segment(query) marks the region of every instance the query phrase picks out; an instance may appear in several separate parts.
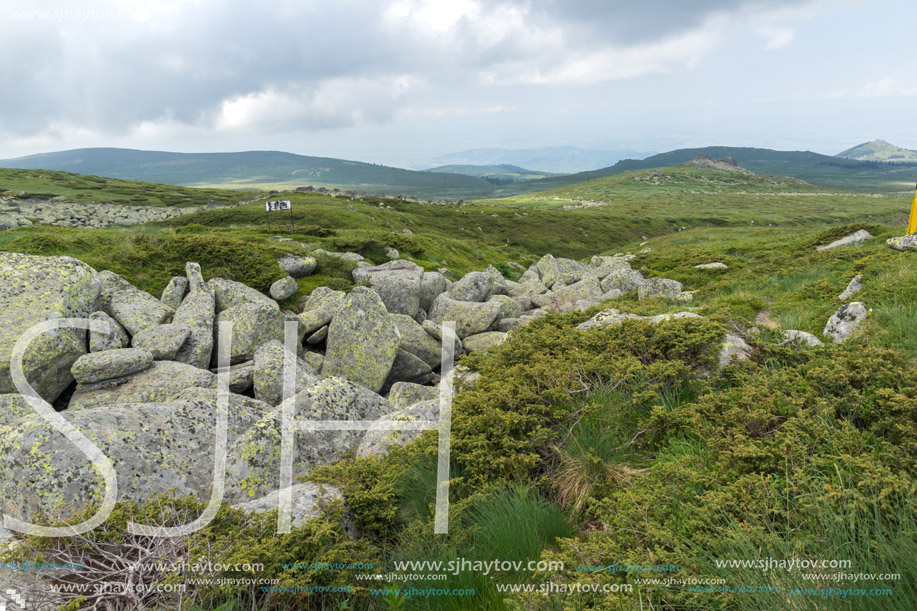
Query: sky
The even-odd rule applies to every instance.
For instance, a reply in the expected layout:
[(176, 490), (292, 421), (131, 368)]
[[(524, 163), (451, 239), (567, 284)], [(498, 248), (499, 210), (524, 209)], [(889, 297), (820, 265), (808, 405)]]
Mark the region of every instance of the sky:
[(833, 154), (876, 137), (917, 150), (917, 4), (911, 0), (403, 0), (259, 0), (122, 0), (118, 1), (4, 0), (0, 6), (0, 159), (80, 147), (107, 146), (188, 152), (277, 150), (415, 168), (444, 153), (487, 147), (520, 148), (555, 146), (652, 151), (707, 145), (752, 146)]

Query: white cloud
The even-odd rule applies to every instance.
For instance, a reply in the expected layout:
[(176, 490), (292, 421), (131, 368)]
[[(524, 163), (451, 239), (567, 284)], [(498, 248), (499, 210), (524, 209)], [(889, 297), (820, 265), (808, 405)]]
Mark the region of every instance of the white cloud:
[(758, 33), (765, 38), (765, 48), (768, 50), (777, 50), (784, 49), (792, 43), (796, 35), (794, 30), (789, 28), (778, 27), (770, 25), (766, 25), (758, 28)]
[(889, 77), (885, 77), (871, 82), (854, 89), (838, 89), (827, 94), (827, 97), (835, 99), (852, 98), (882, 98), (904, 96), (912, 96), (917, 95), (917, 88), (908, 87), (899, 85), (895, 79)]

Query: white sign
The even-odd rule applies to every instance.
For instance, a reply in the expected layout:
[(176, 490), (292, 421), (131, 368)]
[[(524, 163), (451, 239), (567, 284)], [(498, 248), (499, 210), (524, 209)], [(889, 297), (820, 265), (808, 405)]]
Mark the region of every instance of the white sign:
[(291, 200), (278, 200), (276, 201), (271, 201), (265, 202), (265, 207), (267, 212), (274, 211), (291, 210)]

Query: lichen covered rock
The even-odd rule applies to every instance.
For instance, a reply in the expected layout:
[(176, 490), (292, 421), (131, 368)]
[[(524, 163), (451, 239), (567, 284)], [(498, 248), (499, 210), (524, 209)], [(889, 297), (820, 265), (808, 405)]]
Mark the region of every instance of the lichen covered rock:
[(71, 372), (78, 383), (82, 385), (95, 383), (116, 378), (123, 378), (149, 369), (153, 363), (153, 356), (149, 351), (139, 348), (124, 348), (86, 354), (78, 358), (72, 367)]
[(401, 338), (380, 297), (372, 289), (357, 286), (352, 290), (329, 326), (325, 356), (322, 372), (323, 377), (335, 376), (355, 382), (377, 392), (381, 389), (392, 367)]
[(428, 321), (438, 325), (445, 321), (454, 321), (456, 335), (461, 338), (488, 330), (495, 321), (504, 316), (504, 304), (497, 302), (485, 302), (481, 303), (453, 300), (446, 294), (442, 294), (435, 299)]
[[(16, 392), (10, 373), (10, 358), (14, 346), (22, 334), (38, 323), (57, 318), (87, 318), (98, 309), (100, 286), (93, 268), (71, 257), (43, 257), (16, 253), (0, 252), (0, 393)], [(87, 352), (86, 331), (82, 329), (59, 329), (41, 334), (33, 340), (23, 355), (23, 368), (26, 379), (46, 401), (53, 402), (73, 381), (70, 369), (77, 358)]]
[(150, 352), (155, 360), (175, 360), (178, 352), (190, 336), (192, 330), (185, 324), (178, 323), (152, 326), (139, 333), (132, 338), (132, 347), (141, 348)]
[(122, 379), (107, 380), (98, 385), (88, 385), (78, 387), (69, 401), (68, 409), (85, 409), (103, 405), (111, 405), (136, 402), (151, 403), (166, 401), (185, 388), (194, 387), (214, 387), (216, 383), (216, 375), (206, 370), (201, 370), (185, 364), (172, 361), (154, 361), (151, 367), (139, 373), (127, 376)]
[[(230, 363), (234, 364), (253, 359), (258, 347), (273, 340), (283, 341), (285, 318), (279, 310), (260, 303), (242, 303), (218, 313), (215, 329), (219, 329), (220, 323), (227, 322), (232, 323), (232, 336), (230, 354)], [(217, 341), (210, 362), (217, 366)]]

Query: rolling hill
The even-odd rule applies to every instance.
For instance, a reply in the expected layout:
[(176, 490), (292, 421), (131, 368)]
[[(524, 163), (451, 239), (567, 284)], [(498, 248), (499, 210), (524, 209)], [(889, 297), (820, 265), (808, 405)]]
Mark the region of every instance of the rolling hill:
[(181, 153), (112, 148), (87, 148), (40, 154), (14, 159), (0, 160), (0, 167), (19, 169), (48, 169), (115, 178), (188, 186), (265, 189), (313, 185), (336, 186), (347, 189), (445, 197), (482, 196), (490, 192), (492, 184), (482, 178), (453, 173), (420, 172), (367, 163), (330, 158), (305, 156), (275, 151), (256, 151), (225, 153)]
[(741, 166), (757, 174), (795, 178), (822, 187), (862, 191), (903, 191), (911, 189), (913, 183), (917, 178), (917, 163), (902, 163), (892, 164), (873, 161), (862, 161), (824, 155), (808, 151), (781, 151), (770, 149), (743, 147), (712, 146), (700, 148), (679, 149), (640, 160), (626, 159), (606, 168), (512, 185), (519, 193), (558, 188), (625, 172), (673, 166), (689, 162), (700, 154), (715, 158), (732, 157)]
[(485, 148), (468, 150), (439, 156), (433, 160), (437, 165), (494, 165), (509, 164), (550, 173), (571, 173), (594, 170), (609, 166), (624, 158), (641, 158), (654, 153), (642, 152), (629, 149), (613, 150), (599, 150), (587, 149), (571, 146), (557, 146), (523, 149)]
[(877, 139), (870, 142), (864, 143), (837, 154), (837, 157), (865, 161), (876, 161), (894, 163), (917, 163), (917, 151), (903, 148), (892, 144), (883, 140)]

